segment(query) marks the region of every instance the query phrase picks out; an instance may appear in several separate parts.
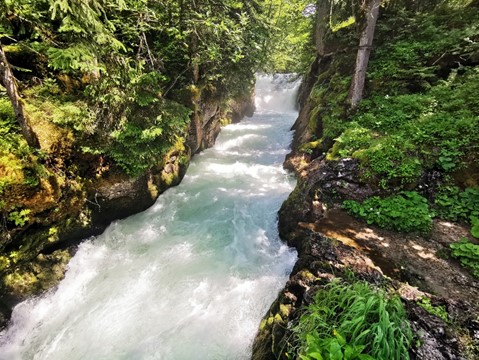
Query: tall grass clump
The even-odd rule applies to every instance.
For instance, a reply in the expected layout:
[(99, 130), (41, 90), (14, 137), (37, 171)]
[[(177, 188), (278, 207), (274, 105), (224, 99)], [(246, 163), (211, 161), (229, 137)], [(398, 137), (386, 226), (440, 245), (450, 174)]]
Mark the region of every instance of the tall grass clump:
[(293, 329), (295, 339), (289, 354), (297, 353), (298, 358), (304, 360), (316, 359), (347, 360), (353, 359), (366, 360), (377, 359), (400, 360), (409, 359), (408, 350), (412, 335), (403, 305), (398, 296), (393, 296), (382, 290), (373, 288), (365, 282), (360, 281), (349, 285), (334, 281), (324, 287), (315, 294), (313, 302), (309, 305), (297, 324)]

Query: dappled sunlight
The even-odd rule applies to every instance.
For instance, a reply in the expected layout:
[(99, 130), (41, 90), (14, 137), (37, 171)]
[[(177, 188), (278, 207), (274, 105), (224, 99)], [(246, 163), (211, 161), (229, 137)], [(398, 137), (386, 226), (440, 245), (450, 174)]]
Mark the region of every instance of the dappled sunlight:
[(416, 251), (416, 254), (420, 257), (424, 259), (434, 260), (436, 261), (440, 261), (435, 255), (435, 254), (424, 247), (418, 244), (413, 241), (409, 241), (408, 246)]

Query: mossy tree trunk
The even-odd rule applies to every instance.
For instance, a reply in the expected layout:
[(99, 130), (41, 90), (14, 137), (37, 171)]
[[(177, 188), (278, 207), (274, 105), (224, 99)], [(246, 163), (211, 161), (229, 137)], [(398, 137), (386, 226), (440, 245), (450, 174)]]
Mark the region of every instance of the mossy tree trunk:
[(24, 107), (19, 95), (16, 81), (5, 53), (0, 42), (0, 78), (7, 92), (7, 94), (12, 104), (16, 118), (21, 128), (23, 135), (29, 146), (36, 148), (40, 148), (40, 144), (36, 135), (31, 127), (27, 117), (24, 111)]
[(318, 0), (316, 10), (316, 20), (315, 33), (314, 33), (316, 49), (319, 56), (324, 57), (326, 50), (326, 35), (328, 31), (330, 31), (329, 25), (329, 21), (331, 4), (331, 0)]
[(363, 97), (366, 74), (368, 64), (373, 41), (381, 0), (366, 0), (364, 5), (365, 9), (364, 25), (362, 30), (357, 54), (355, 70), (353, 76), (350, 89), (349, 96), (351, 107), (356, 107)]

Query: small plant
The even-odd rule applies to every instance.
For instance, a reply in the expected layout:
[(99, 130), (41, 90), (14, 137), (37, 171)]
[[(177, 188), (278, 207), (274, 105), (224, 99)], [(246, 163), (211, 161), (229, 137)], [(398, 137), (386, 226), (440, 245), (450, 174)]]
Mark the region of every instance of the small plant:
[(313, 302), (308, 307), (293, 330), (297, 343), (290, 353), (297, 352), (300, 359), (304, 360), (315, 359), (358, 359), (362, 360), (379, 359), (409, 359), (408, 350), (412, 336), (403, 306), (399, 298), (373, 288), (365, 282), (359, 281), (349, 285), (334, 281), (323, 288), (316, 293)]
[(427, 200), (416, 192), (403, 192), (398, 195), (388, 197), (383, 199), (377, 196), (367, 199), (362, 204), (352, 200), (348, 200), (343, 203), (343, 208), (353, 215), (366, 219), (368, 224), (375, 224), (381, 227), (396, 230), (408, 232), (414, 231), (425, 232), (429, 232), (432, 227), (432, 219), (433, 215), (429, 208)]
[(21, 209), (23, 210), (19, 210), (11, 211), (8, 215), (8, 220), (12, 222), (17, 226), (22, 227), (30, 220), (30, 216), (29, 215), (31, 211), (30, 209)]
[(471, 216), (471, 225), (472, 223), (471, 231), (471, 235), (475, 237), (475, 238), (479, 238), (479, 218)]
[(473, 276), (479, 279), (479, 245), (473, 244), (468, 239), (464, 238), (458, 242), (451, 244), (450, 247), (452, 250), (452, 255), (460, 261), (461, 265), (470, 270)]
[(427, 312), (440, 318), (445, 322), (448, 323), (450, 322), (449, 316), (444, 306), (435, 306), (432, 304), (430, 299), (426, 297), (422, 297), (418, 303), (419, 307), (420, 306), (427, 311)]
[(357, 151), (369, 147), (373, 138), (373, 135), (371, 131), (358, 125), (357, 123), (352, 123), (349, 128), (342, 133), (340, 137), (336, 138), (336, 142), (331, 150), (331, 156), (334, 157), (338, 154), (342, 157), (348, 157), (353, 155), (355, 151)]
[(463, 221), (468, 222), (475, 218), (479, 218), (479, 188), (475, 187), (466, 188), (463, 192), (458, 187), (452, 186), (446, 186), (441, 189), (435, 199), (435, 203), (437, 215), (442, 218), (453, 221)]

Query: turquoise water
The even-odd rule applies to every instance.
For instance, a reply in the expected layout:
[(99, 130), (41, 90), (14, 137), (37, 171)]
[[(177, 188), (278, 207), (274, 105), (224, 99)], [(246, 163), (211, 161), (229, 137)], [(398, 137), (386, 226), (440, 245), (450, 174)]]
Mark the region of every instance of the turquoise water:
[(164, 193), (152, 207), (144, 212), (113, 223), (102, 235), (83, 242), (71, 261), (65, 278), (56, 289), (40, 298), (24, 302), (15, 308), (11, 326), (0, 335), (0, 359), (190, 359), (246, 359), (250, 357), (252, 342), (261, 319), (285, 283), (297, 255), (279, 240), (277, 230), (277, 211), (294, 186), (294, 179), (281, 168), (291, 140), (290, 128), (298, 114), (293, 110), (295, 86), (284, 84), (280, 78), (273, 84), (270, 77), (259, 77), (256, 91), (258, 110), (253, 118), (223, 128), (215, 147), (195, 156), (182, 183)]

